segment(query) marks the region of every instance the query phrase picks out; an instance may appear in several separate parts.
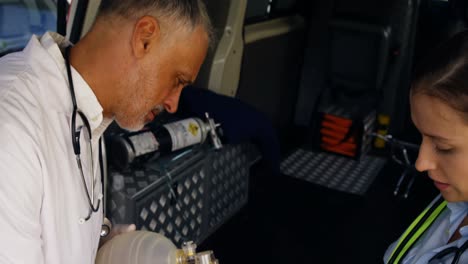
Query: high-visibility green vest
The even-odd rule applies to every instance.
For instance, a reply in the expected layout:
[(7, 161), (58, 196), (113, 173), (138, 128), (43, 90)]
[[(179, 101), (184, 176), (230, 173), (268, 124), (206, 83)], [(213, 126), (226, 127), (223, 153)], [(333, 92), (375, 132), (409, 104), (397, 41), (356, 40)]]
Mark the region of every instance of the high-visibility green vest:
[(431, 207), (427, 208), (418, 216), (404, 233), (399, 240), (396, 247), (395, 247), (387, 264), (400, 264), (411, 248), (417, 241), (422, 235), (432, 224), (447, 206), (447, 202), (441, 196)]

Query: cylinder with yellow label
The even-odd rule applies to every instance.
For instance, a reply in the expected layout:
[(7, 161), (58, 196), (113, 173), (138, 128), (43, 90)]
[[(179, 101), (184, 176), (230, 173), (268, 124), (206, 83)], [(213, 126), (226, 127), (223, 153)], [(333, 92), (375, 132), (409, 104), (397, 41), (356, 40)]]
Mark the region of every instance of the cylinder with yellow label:
[(206, 138), (206, 132), (204, 128), (204, 123), (200, 119), (196, 118), (189, 118), (176, 122), (167, 124), (163, 126), (168, 132), (171, 140), (170, 147), (171, 147), (170, 151), (174, 151), (196, 144), (204, 142)]
[(198, 118), (190, 118), (166, 124), (160, 127), (151, 129), (146, 129), (139, 131), (114, 136), (110, 142), (111, 154), (109, 158), (110, 162), (117, 168), (125, 168), (137, 158), (152, 155), (156, 152), (167, 153), (178, 150), (204, 142), (212, 129), (209, 124), (204, 122)]

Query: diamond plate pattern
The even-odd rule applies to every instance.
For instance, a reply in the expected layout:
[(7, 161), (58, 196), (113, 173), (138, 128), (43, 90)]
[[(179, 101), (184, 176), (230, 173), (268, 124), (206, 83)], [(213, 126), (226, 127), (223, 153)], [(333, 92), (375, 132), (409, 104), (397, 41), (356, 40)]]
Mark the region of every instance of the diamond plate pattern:
[(285, 159), (281, 164), (281, 170), (283, 174), (293, 177), (301, 179), (336, 190), (361, 195), (365, 194), (368, 188), (382, 168), (386, 164), (386, 159), (378, 157), (368, 156), (364, 156), (358, 161), (341, 156), (322, 152), (316, 152), (302, 149), (298, 149)]
[[(135, 223), (138, 229), (154, 231), (164, 235), (173, 241), (175, 245), (180, 246), (185, 240), (192, 240), (199, 243), (226, 221), (247, 202), (248, 193), (249, 170), (253, 159), (258, 158), (258, 151), (250, 145), (228, 145), (218, 152), (201, 148), (193, 151), (176, 162), (167, 164), (167, 159), (161, 158), (142, 168), (131, 168), (124, 171), (118, 171), (110, 169), (108, 209), (108, 214), (114, 223)], [(172, 182), (160, 172), (161, 165), (166, 166), (171, 176)]]
[[(178, 177), (173, 181), (176, 186), (173, 185), (173, 189), (176, 196), (175, 198), (167, 186), (162, 188), (151, 195), (137, 202), (137, 212), (140, 212), (136, 222), (138, 228), (161, 233), (172, 239), (177, 246), (181, 246), (184, 241), (195, 240), (201, 235), (202, 229), (202, 217), (204, 206), (200, 202), (204, 195), (203, 181), (204, 177), (203, 169), (198, 169), (191, 173), (182, 177)], [(179, 179), (183, 180), (182, 185)], [(201, 206), (196, 206), (198, 202)], [(197, 190), (201, 190), (200, 194)], [(155, 200), (158, 196), (159, 200)]]
[(248, 167), (242, 164), (247, 164), (248, 159), (242, 148), (239, 146), (237, 147), (232, 147), (223, 152), (218, 158), (214, 160), (211, 166), (213, 171), (212, 176), (210, 179), (212, 185), (210, 195), (212, 203), (209, 212), (210, 212), (209, 223), (210, 228), (215, 228), (224, 222), (230, 215), (238, 210), (247, 202), (248, 196), (248, 186), (249, 174)]

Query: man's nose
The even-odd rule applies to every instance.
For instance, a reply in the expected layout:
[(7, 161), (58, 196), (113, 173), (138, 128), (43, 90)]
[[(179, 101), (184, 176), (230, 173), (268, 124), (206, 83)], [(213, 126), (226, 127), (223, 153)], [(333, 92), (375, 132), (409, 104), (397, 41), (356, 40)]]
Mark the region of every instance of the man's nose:
[(178, 105), (182, 89), (178, 89), (172, 93), (164, 100), (163, 104), (166, 111), (170, 113), (174, 113), (177, 111), (178, 107)]
[(433, 170), (437, 168), (435, 156), (434, 149), (428, 140), (423, 139), (422, 143), (421, 144), (417, 159), (415, 163), (415, 166), (417, 170), (421, 172), (426, 171)]

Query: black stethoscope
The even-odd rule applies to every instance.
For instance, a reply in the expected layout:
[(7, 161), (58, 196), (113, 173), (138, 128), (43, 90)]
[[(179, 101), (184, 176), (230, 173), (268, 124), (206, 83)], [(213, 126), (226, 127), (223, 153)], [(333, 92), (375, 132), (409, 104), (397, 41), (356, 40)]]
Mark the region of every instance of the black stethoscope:
[(452, 261), (451, 264), (458, 264), (460, 259), (462, 255), (468, 248), (468, 240), (467, 240), (459, 247), (453, 246), (445, 249), (439, 252), (435, 255), (429, 260), (429, 264), (436, 260), (441, 260), (445, 257), (453, 253), (454, 253), (454, 256)]
[[(70, 46), (68, 46), (65, 51), (65, 59), (70, 91), (73, 107), (71, 122), (71, 133), (73, 148), (85, 192), (89, 207), (89, 210), (86, 216), (79, 219), (79, 223), (83, 224), (91, 218), (92, 214), (98, 212), (103, 198), (102, 194), (98, 197), (96, 206), (94, 203), (94, 191), (96, 178), (94, 172), (94, 162), (92, 144), (91, 145), (92, 135), (90, 125), (88, 120), (84, 114), (78, 109), (75, 94), (69, 58), (70, 52)], [(91, 175), (93, 176), (91, 182), (91, 195), (85, 179), (80, 154), (81, 154), (80, 141), (80, 137), (84, 127), (88, 135), (90, 144), (91, 160)], [(101, 177), (104, 177), (103, 168), (101, 144), (102, 137), (99, 140), (99, 156)], [(111, 227), (103, 225), (103, 229), (101, 232), (101, 236), (107, 235)], [(76, 127), (76, 121), (78, 115), (82, 119), (84, 126), (83, 125)]]

